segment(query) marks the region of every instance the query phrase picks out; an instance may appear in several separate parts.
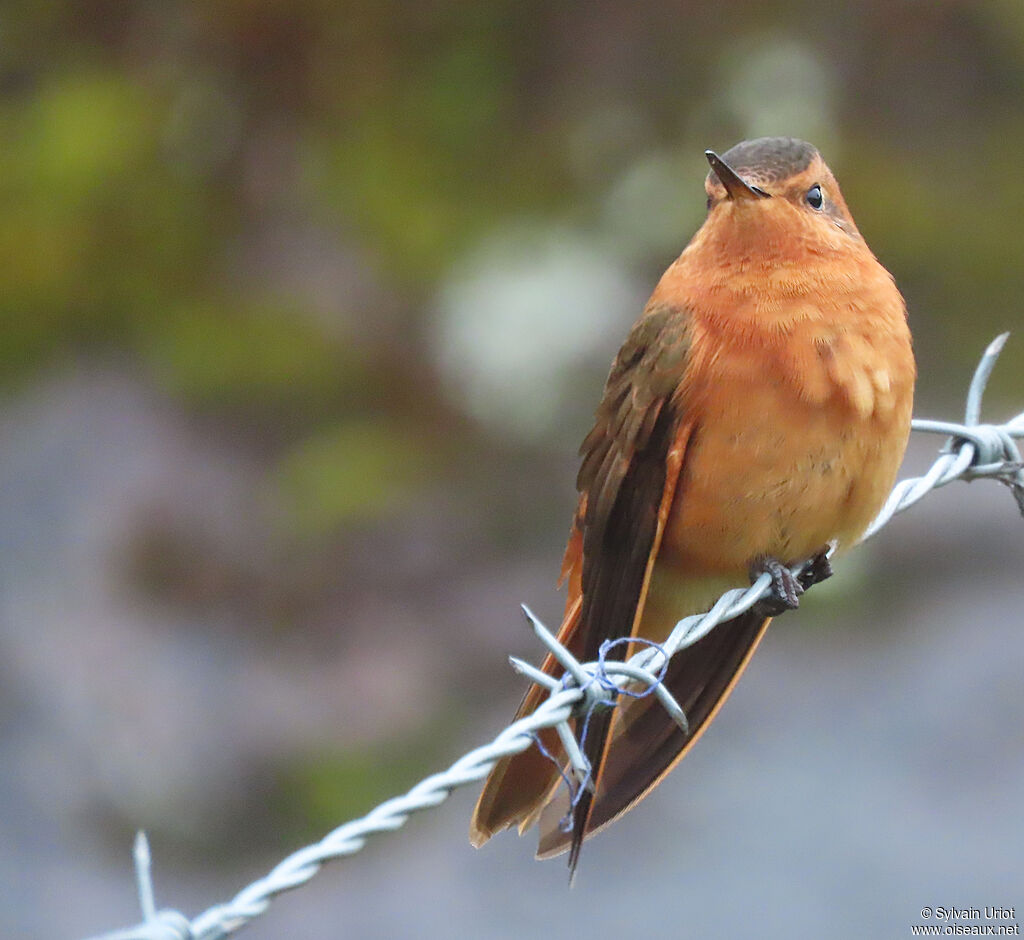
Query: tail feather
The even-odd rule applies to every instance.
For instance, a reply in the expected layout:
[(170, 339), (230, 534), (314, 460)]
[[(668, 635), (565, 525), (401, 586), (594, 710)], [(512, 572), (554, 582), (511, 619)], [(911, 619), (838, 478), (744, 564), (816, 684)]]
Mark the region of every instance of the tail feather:
[[(561, 780), (558, 764), (564, 762), (565, 756), (559, 737), (552, 729), (546, 729), (538, 734), (550, 758), (534, 747), (499, 761), (489, 775), (476, 805), (470, 825), (470, 840), (472, 845), (479, 848), (497, 832), (514, 825), (526, 828), (537, 818), (537, 811), (548, 799)], [(559, 641), (577, 656), (580, 604), (578, 600), (568, 610), (558, 635)], [(515, 715), (515, 720), (532, 713), (548, 694), (541, 686), (533, 685), (526, 693)], [(550, 654), (541, 666), (546, 674), (557, 676), (563, 669)]]
[(667, 714), (654, 696), (627, 700), (614, 712), (613, 725), (598, 787), (590, 802), (585, 831), (575, 837), (558, 825), (566, 812), (564, 802), (552, 801), (540, 816), (541, 835), (537, 858), (549, 858), (569, 850), (578, 855), (581, 840), (590, 837), (635, 805), (673, 769), (712, 721), (742, 673), (771, 621), (750, 611), (729, 622), (722, 623), (694, 645), (677, 653), (670, 663), (663, 682), (687, 713), (690, 732), (684, 733)]

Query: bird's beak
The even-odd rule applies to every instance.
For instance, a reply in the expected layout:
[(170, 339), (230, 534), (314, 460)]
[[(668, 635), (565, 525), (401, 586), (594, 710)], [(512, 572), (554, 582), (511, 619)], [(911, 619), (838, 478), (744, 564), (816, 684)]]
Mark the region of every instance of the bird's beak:
[(745, 199), (770, 198), (770, 194), (757, 186), (753, 186), (744, 181), (727, 163), (712, 150), (706, 150), (705, 155), (712, 169), (726, 190), (730, 199)]

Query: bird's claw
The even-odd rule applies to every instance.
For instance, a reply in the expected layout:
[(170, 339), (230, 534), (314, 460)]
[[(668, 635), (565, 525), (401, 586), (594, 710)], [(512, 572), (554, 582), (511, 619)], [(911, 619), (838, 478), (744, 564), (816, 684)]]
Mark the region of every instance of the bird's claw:
[(763, 556), (756, 559), (751, 565), (749, 571), (752, 582), (757, 580), (761, 575), (767, 573), (771, 579), (769, 592), (758, 602), (757, 607), (766, 616), (774, 616), (799, 607), (799, 597), (805, 590), (804, 586), (781, 561), (773, 557)]
[(798, 577), (801, 587), (806, 590), (831, 577), (834, 573), (828, 556), (828, 549), (823, 549), (812, 557), (808, 564)]

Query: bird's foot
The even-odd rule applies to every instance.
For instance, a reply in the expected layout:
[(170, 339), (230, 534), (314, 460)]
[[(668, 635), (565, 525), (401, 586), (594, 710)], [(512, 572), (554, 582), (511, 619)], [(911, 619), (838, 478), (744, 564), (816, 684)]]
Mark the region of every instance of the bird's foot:
[(755, 581), (766, 572), (771, 578), (770, 591), (755, 605), (757, 610), (767, 616), (777, 616), (785, 611), (798, 608), (800, 595), (804, 592), (804, 586), (781, 561), (775, 558), (767, 556), (760, 556), (751, 563), (749, 570), (751, 581)]
[(814, 555), (807, 566), (798, 578), (799, 583), (805, 590), (833, 576), (833, 570), (828, 557), (828, 549), (824, 548)]

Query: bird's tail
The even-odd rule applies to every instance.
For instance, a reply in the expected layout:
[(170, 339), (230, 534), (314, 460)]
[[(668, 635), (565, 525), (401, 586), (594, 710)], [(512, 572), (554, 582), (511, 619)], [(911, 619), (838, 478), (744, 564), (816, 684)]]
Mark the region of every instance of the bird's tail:
[[(558, 767), (566, 760), (559, 738), (552, 728), (539, 732), (540, 741), (550, 758), (535, 746), (499, 761), (489, 774), (477, 803), (470, 825), (470, 842), (480, 848), (494, 833), (518, 824), (521, 832), (535, 822), (544, 806), (551, 798), (562, 778)], [(580, 621), (580, 603), (578, 599), (567, 611), (558, 635), (559, 641), (575, 655), (579, 655), (577, 633)], [(515, 715), (515, 720), (532, 713), (548, 694), (541, 686), (533, 685), (526, 693)], [(562, 667), (550, 653), (543, 663), (543, 672), (553, 676), (561, 675)]]
[(670, 662), (663, 681), (688, 716), (689, 729), (686, 733), (675, 723), (653, 695), (625, 700), (608, 716), (612, 724), (609, 741), (586, 817), (582, 838), (574, 841), (572, 832), (564, 832), (559, 824), (568, 810), (568, 794), (560, 793), (548, 803), (540, 817), (539, 859), (556, 856), (605, 827), (645, 797), (676, 766), (709, 725), (741, 676), (771, 620), (750, 610), (731, 621), (721, 623), (697, 643), (677, 653)]

